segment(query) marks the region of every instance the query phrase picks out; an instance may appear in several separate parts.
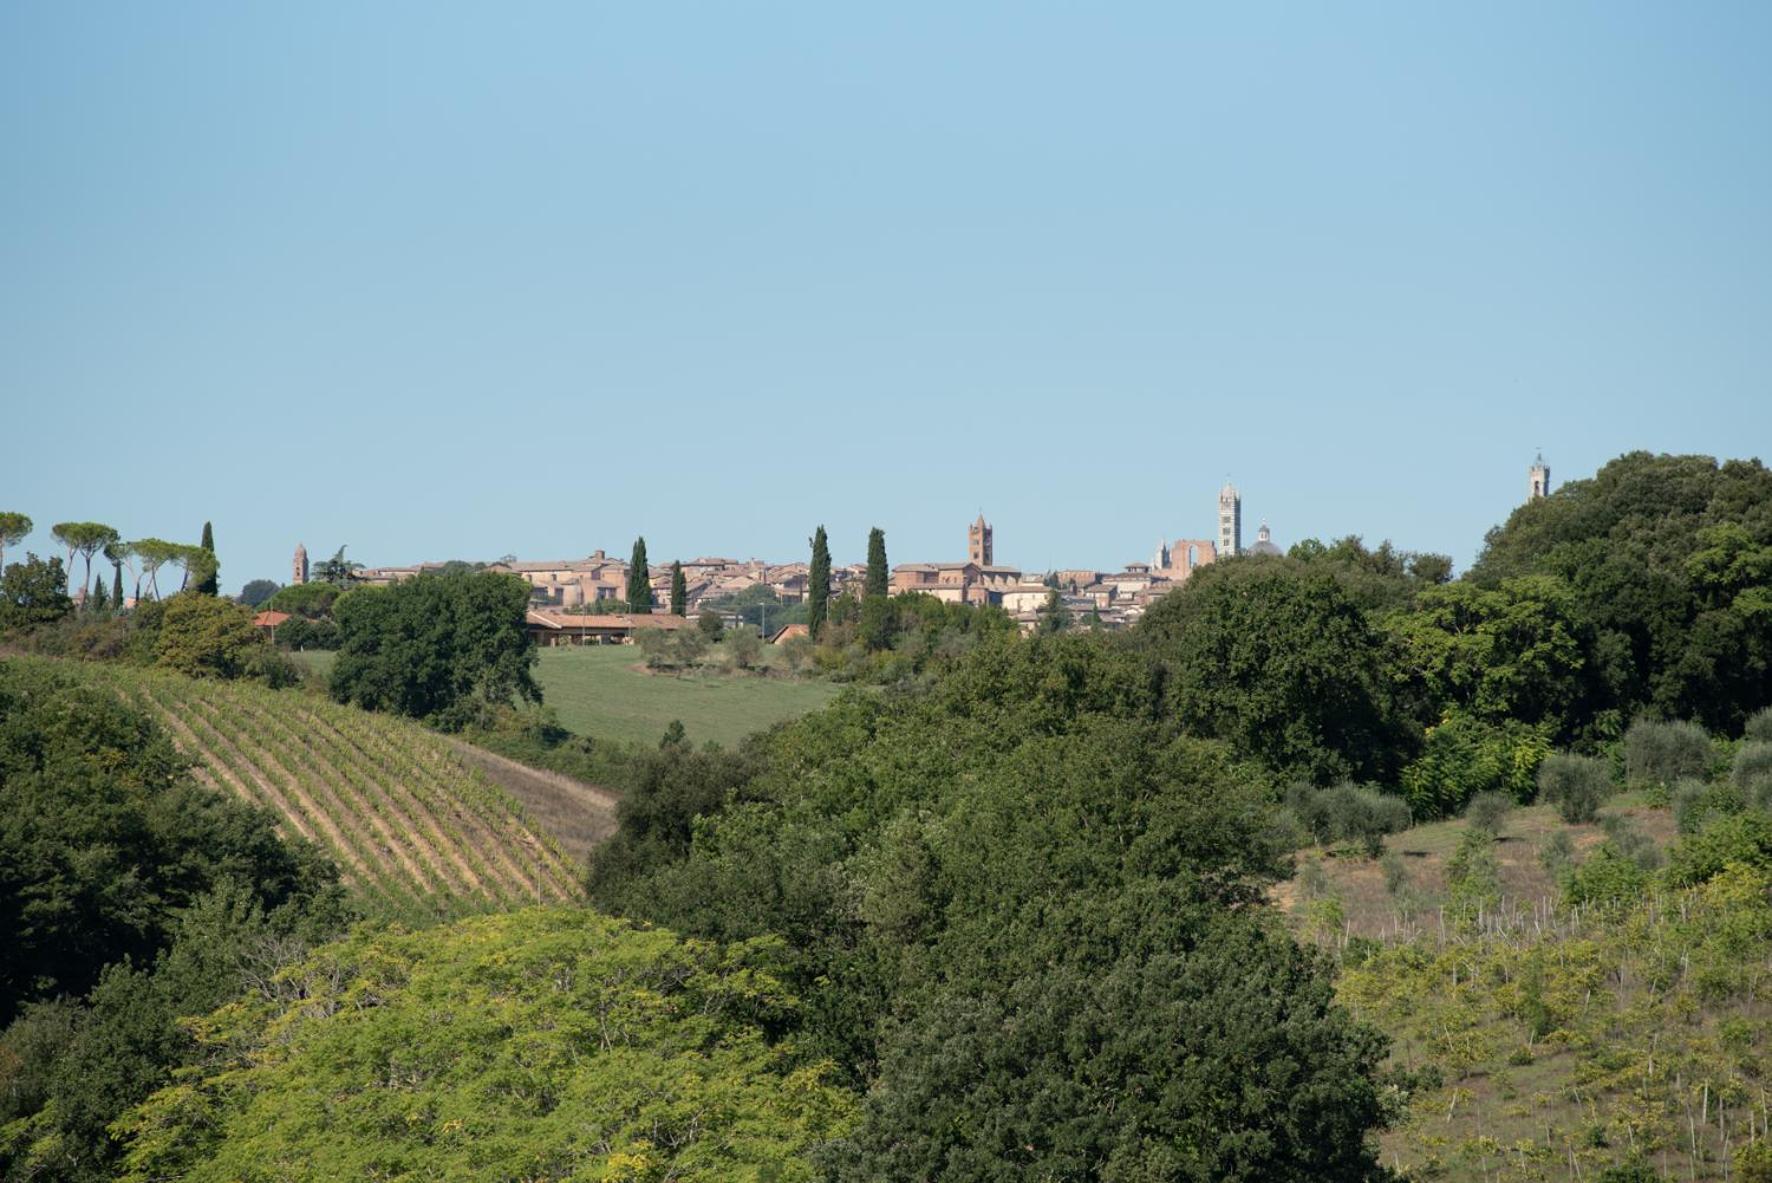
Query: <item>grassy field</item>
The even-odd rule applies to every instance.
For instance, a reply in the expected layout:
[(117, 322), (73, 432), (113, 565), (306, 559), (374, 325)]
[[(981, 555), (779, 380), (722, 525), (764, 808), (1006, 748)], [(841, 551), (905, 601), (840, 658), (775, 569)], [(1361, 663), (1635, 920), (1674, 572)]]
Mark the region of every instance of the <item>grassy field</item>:
[(317, 696), (110, 666), (72, 666), (149, 710), (180, 749), (197, 760), (196, 780), (280, 814), (287, 833), (313, 841), (328, 852), (369, 913), (413, 922), (579, 896), (578, 865), (501, 784), (461, 756), (448, 740), (412, 723), (333, 704)]
[[(692, 743), (714, 741), (729, 746), (748, 734), (821, 708), (836, 696), (840, 688), (824, 680), (790, 677), (772, 663), (766, 676), (715, 671), (679, 674), (647, 672), (638, 648), (612, 645), (540, 649), (536, 675), (547, 705), (556, 711), (561, 724), (576, 734), (654, 744), (673, 720), (681, 720)], [(299, 656), (322, 677), (330, 670), (335, 654), (310, 651)], [(710, 663), (721, 662), (721, 646), (711, 651)], [(773, 663), (775, 655), (766, 648), (765, 659)]]
[(672, 720), (681, 720), (692, 742), (714, 741), (729, 746), (747, 734), (818, 709), (835, 697), (839, 688), (822, 680), (746, 674), (707, 673), (675, 674), (646, 672), (637, 649), (629, 646), (590, 646), (542, 649), (536, 674), (548, 705), (555, 709), (562, 724), (577, 734), (655, 743)]

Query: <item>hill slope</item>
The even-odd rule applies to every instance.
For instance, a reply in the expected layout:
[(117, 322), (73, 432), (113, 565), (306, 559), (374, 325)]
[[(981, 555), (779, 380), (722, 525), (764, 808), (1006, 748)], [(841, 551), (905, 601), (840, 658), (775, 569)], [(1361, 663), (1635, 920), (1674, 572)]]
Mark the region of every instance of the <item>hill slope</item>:
[(529, 902), (573, 899), (579, 895), (576, 866), (551, 837), (531, 823), (522, 807), (459, 756), (446, 739), (404, 721), (363, 712), (306, 695), (109, 666), (86, 668), (153, 712), (182, 750), (198, 759), (198, 780), (266, 807), (281, 815), (288, 830), (325, 848), (369, 905), (392, 916), (410, 919), (444, 917)]

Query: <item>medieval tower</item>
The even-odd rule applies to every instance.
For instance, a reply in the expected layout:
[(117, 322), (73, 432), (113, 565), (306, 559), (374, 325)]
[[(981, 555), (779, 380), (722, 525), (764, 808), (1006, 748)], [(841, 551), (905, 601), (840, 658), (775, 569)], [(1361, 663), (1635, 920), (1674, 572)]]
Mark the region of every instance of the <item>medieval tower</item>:
[(292, 565), (292, 584), (299, 585), (307, 583), (309, 578), (309, 562), (307, 553), (304, 545), (298, 543), (294, 553)]
[(1528, 500), (1535, 500), (1548, 496), (1551, 489), (1551, 472), (1541, 452), (1529, 470), (1529, 493)]
[(968, 528), (968, 543), (967, 556), (968, 562), (984, 567), (992, 566), (994, 561), (993, 530), (981, 512), (976, 520)]
[(1234, 557), (1242, 552), (1241, 539), (1241, 498), (1235, 487), (1228, 481), (1219, 494), (1218, 503), (1219, 535), (1217, 544), (1219, 557)]

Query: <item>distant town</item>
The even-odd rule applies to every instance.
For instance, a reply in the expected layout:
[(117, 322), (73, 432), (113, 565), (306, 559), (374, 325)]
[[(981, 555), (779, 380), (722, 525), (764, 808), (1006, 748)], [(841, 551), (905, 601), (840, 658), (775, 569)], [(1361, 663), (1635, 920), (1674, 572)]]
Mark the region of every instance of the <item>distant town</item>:
[[(982, 512), (967, 526), (964, 560), (908, 562), (891, 568), (891, 594), (922, 593), (948, 603), (1001, 606), (1024, 630), (1032, 630), (1054, 590), (1071, 617), (1114, 630), (1134, 624), (1155, 600), (1185, 583), (1198, 569), (1230, 556), (1283, 554), (1263, 520), (1251, 544), (1244, 544), (1242, 495), (1229, 481), (1219, 491), (1216, 505), (1217, 537), (1160, 538), (1148, 561), (1129, 562), (1114, 572), (1081, 567), (1034, 571), (997, 561), (995, 529)], [(530, 626), (545, 644), (630, 636), (636, 623), (627, 617), (596, 620), (599, 605), (620, 606), (627, 589), (629, 563), (600, 549), (581, 559), (527, 560), (508, 558), (484, 564), (484, 569), (519, 575), (532, 586)], [(656, 614), (694, 617), (727, 604), (755, 588), (767, 588), (776, 604), (789, 608), (806, 601), (810, 563), (704, 556), (677, 561), (684, 577), (685, 607), (679, 614), (671, 601), (671, 559), (648, 563)], [(353, 578), (368, 585), (386, 585), (446, 566), (443, 562), (357, 569)], [(832, 568), (832, 596), (861, 592), (865, 564)], [(1544, 497), (1550, 490), (1550, 470), (1540, 455), (1528, 471), (1528, 498)], [(297, 545), (291, 574), (294, 584), (309, 581), (309, 562), (305, 547)]]

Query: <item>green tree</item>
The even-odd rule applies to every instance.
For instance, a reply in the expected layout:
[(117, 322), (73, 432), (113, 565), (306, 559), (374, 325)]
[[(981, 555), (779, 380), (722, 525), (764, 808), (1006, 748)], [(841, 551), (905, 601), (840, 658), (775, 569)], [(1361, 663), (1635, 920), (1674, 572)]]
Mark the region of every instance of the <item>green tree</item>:
[(1037, 632), (1048, 635), (1068, 630), (1071, 623), (1071, 614), (1057, 588), (1050, 590), (1038, 613)]
[(671, 567), (670, 592), (671, 613), (680, 617), (687, 617), (688, 598), (686, 578), (680, 562), (673, 560)]
[(636, 539), (631, 554), (626, 591), (627, 609), (630, 614), (644, 615), (651, 614), (654, 602), (644, 536)]
[(200, 594), (213, 596), (218, 594), (219, 561), (216, 557), (212, 524), (206, 520), (201, 535), (200, 548), (208, 557), (203, 574), (195, 589)]
[(88, 610), (94, 613), (104, 613), (108, 611), (110, 606), (107, 599), (102, 572), (95, 577), (91, 590), (88, 596), (87, 606)]
[[(295, 988), (231, 1004), (197, 1026), (208, 1053), (201, 1073), (148, 1099), (120, 1124), (128, 1144), (122, 1179), (225, 1180), (258, 1176), (266, 1163), (297, 1163), (313, 1178), (360, 1177), (366, 1168), (413, 1177), (463, 1178), (487, 1175), (640, 1180), (811, 1179), (811, 1148), (847, 1133), (854, 1103), (830, 1082), (829, 1066), (796, 1058), (793, 1047), (772, 1047), (765, 1034), (789, 1019), (796, 1003), (769, 971), (769, 947), (719, 948), (570, 909), (531, 909), (414, 933), (363, 929), (285, 972)], [(326, 1097), (324, 1121), (313, 1119), (315, 1097)]]
[(1182, 588), (1157, 601), (1135, 628), (1174, 673), (1176, 704), (1187, 726), (1228, 741), (1240, 752), (1289, 777), (1302, 776), (1322, 785), (1345, 779), (1389, 783), (1419, 742), (1417, 705), (1398, 694), (1406, 681), (1392, 641), (1377, 629), (1332, 573), (1285, 557), (1259, 563), (1225, 562), (1200, 569)]
[(346, 546), (340, 546), (333, 556), (319, 564), (312, 573), (313, 580), (321, 583), (334, 585), (341, 588), (349, 587), (358, 581), (357, 572), (362, 569), (362, 564), (345, 558)]
[(1597, 689), (1589, 685), (1585, 672), (1592, 639), (1580, 618), (1571, 589), (1555, 576), (1526, 576), (1487, 587), (1465, 582), (1430, 587), (1417, 597), (1411, 610), (1391, 615), (1386, 626), (1402, 645), (1409, 666), (1423, 674), (1430, 693), (1444, 709), (1454, 709), (1487, 722), (1517, 720), (1531, 724), (1549, 723), (1558, 737), (1568, 740), (1593, 719)]
[(820, 638), (827, 618), (831, 576), (831, 561), (825, 527), (820, 523), (810, 541), (811, 553), (808, 579), (807, 610), (807, 623), (809, 632), (814, 642)]
[(42, 561), (34, 554), (28, 554), (24, 563), (11, 563), (0, 577), (0, 629), (28, 628), (35, 625), (53, 623), (73, 612), (73, 603), (67, 592), (67, 579), (59, 556)]
[(890, 581), (884, 532), (880, 527), (870, 529), (867, 546), (866, 574), (864, 584), (864, 597), (883, 597), (889, 594)]
[(424, 574), (384, 588), (359, 589), (339, 598), (335, 608), (340, 650), (330, 678), (329, 690), (335, 700), (431, 721), (448, 728), (462, 727), (487, 708), (515, 700), (542, 701), (532, 672), (536, 659), (534, 642), (524, 626), (531, 588), (519, 576), (493, 573)]
[(180, 561), (185, 548), (181, 545), (156, 538), (147, 538), (128, 543), (128, 553), (140, 562), (141, 570), (137, 580), (136, 595), (139, 601), (142, 593), (141, 581), (145, 579), (152, 597), (158, 600), (157, 571), (168, 564)]
[(68, 562), (71, 567), (72, 554), (79, 553), (85, 560), (83, 586), (91, 585), (91, 560), (93, 555), (120, 540), (120, 536), (114, 528), (95, 522), (63, 522), (52, 527), (52, 535), (68, 548)]
[(281, 590), (281, 585), (269, 579), (256, 579), (244, 584), (239, 601), (249, 607), (257, 607), (269, 600)]
[(33, 520), (24, 513), (9, 512), (0, 512), (0, 573), (5, 569), (4, 556), (6, 548), (20, 543), (29, 536), (33, 529)]
[(253, 625), (253, 613), (245, 607), (217, 597), (191, 592), (169, 598), (162, 616), (156, 665), (190, 676), (232, 679), (246, 675), (269, 644)]
[(123, 582), (122, 569), (123, 565), (120, 559), (113, 559), (113, 580), (111, 592), (111, 605), (114, 611), (121, 611), (124, 607)]

